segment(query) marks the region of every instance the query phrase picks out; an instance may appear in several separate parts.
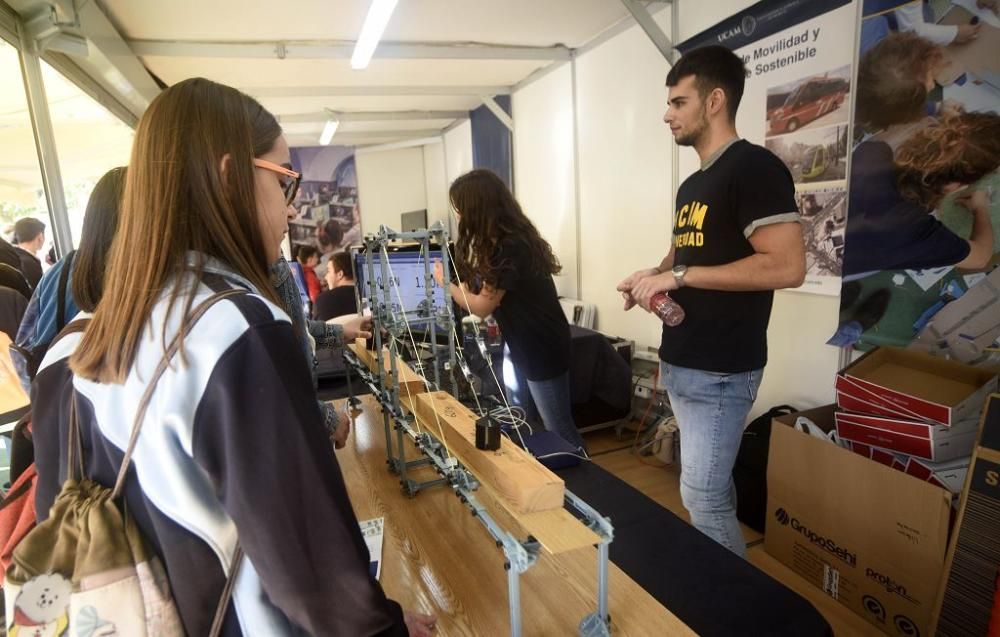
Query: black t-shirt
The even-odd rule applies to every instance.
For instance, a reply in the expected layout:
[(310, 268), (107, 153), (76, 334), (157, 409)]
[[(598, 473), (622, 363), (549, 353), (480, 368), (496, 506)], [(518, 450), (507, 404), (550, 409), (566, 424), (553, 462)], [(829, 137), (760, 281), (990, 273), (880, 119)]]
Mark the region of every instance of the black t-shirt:
[(532, 274), (531, 259), (528, 244), (514, 237), (501, 242), (500, 251), (494, 258), (498, 279), (495, 287), (504, 290), (505, 294), (493, 314), (502, 331), (515, 366), (529, 380), (536, 381), (554, 378), (568, 371), (570, 360), (570, 333), (569, 326), (559, 302), (552, 276), (547, 274)]
[(320, 293), (315, 302), (313, 313), (316, 320), (324, 321), (341, 316), (357, 313), (357, 305), (354, 286), (343, 285)]
[(967, 258), (971, 248), (967, 240), (955, 234), (930, 214), (927, 209), (902, 198), (898, 190), (892, 148), (885, 143), (868, 141), (859, 145), (853, 153), (843, 273), (849, 275), (881, 270), (914, 269), (953, 265)]
[[(738, 139), (708, 166), (686, 179), (678, 191), (673, 225), (674, 265), (707, 266), (723, 265), (753, 255), (755, 251), (748, 238), (756, 228), (770, 224), (798, 220), (793, 179), (782, 161), (767, 149)], [(676, 327), (663, 327), (659, 358), (671, 364), (710, 372), (729, 373), (743, 372), (764, 367), (767, 359), (766, 332), (772, 305), (773, 291), (733, 292), (684, 287), (669, 294), (685, 309), (686, 319)]]

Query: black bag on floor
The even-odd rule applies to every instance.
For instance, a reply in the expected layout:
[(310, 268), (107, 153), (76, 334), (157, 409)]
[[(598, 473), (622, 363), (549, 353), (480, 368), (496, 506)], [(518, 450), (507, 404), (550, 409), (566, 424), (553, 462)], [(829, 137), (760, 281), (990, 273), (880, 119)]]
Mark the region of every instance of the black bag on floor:
[(737, 516), (740, 521), (759, 532), (764, 533), (767, 502), (767, 468), (770, 436), (773, 418), (797, 412), (797, 409), (788, 405), (781, 405), (772, 408), (752, 421), (744, 431), (740, 447), (733, 469), (733, 478), (737, 494)]

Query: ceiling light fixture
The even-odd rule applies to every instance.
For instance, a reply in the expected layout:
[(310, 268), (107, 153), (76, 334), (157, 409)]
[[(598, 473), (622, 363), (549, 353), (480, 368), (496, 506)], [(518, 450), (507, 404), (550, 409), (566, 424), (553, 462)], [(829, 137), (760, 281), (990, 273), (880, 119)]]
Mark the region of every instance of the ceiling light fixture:
[(359, 37), (356, 43), (351, 60), (351, 67), (355, 70), (363, 70), (367, 67), (380, 40), (387, 24), (399, 0), (372, 0)]
[(320, 137), (319, 142), (321, 145), (325, 146), (329, 145), (337, 130), (340, 124), (339, 120), (335, 119), (332, 116), (326, 123)]

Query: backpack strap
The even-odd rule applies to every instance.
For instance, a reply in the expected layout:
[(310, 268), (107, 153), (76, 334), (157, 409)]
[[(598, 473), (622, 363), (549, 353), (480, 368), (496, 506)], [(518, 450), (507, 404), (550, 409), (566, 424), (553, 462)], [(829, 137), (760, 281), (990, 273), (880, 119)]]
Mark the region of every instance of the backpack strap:
[(115, 500), (121, 493), (134, 450), (141, 430), (146, 411), (151, 401), (156, 385), (169, 366), (173, 356), (180, 350), (182, 338), (188, 335), (194, 326), (211, 307), (221, 300), (238, 295), (246, 294), (246, 290), (235, 288), (218, 292), (212, 295), (193, 309), (182, 332), (178, 333), (168, 347), (153, 374), (139, 402), (135, 416), (131, 433), (111, 497)]
[[(111, 497), (116, 500), (121, 493), (147, 409), (150, 403), (156, 384), (168, 367), (172, 358), (180, 350), (182, 337), (187, 336), (198, 321), (216, 303), (227, 298), (248, 293), (244, 289), (234, 288), (217, 292), (198, 305), (191, 313), (183, 330), (174, 338), (154, 372), (140, 401), (137, 409), (128, 443)], [(237, 539), (225, 585), (218, 604), (209, 637), (218, 637), (221, 631), (225, 614), (230, 602), (238, 573), (242, 564), (243, 551)], [(83, 476), (82, 455), (82, 446), (75, 408), (76, 394), (74, 389), (71, 400), (70, 417), (69, 472), (76, 463)], [(73, 321), (64, 332), (68, 332), (77, 323), (83, 323), (76, 332), (86, 327), (86, 321)]]
[(218, 604), (209, 635), (211, 637), (218, 637), (221, 633), (222, 626), (240, 568), (243, 562), (243, 550), (237, 540), (231, 564), (230, 573), (228, 577)]
[(76, 251), (75, 250), (68, 253), (64, 264), (60, 273), (58, 285), (57, 310), (56, 322), (57, 328), (57, 333), (62, 331), (66, 324), (65, 316), (66, 308), (66, 289)]

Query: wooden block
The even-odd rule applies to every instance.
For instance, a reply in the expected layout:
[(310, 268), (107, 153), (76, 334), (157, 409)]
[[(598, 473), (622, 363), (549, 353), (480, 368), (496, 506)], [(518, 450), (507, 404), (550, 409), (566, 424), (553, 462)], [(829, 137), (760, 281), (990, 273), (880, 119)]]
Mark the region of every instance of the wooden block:
[[(396, 363), (402, 382), (400, 386), (400, 394), (402, 399), (411, 399), (403, 402), (409, 402), (415, 394), (423, 393), (426, 389), (425, 379), (412, 370), (407, 364), (397, 357)], [(364, 339), (359, 339), (354, 343), (347, 346), (358, 358), (364, 364), (374, 373), (377, 368), (377, 358), (374, 353), (366, 349)], [(383, 364), (388, 385), (392, 387), (394, 385), (389, 358), (388, 348), (383, 348)]]
[(502, 436), (501, 447), (496, 451), (483, 451), (475, 448), (475, 415), (457, 400), (445, 392), (433, 392), (415, 395), (415, 412), (421, 426), (441, 438), (449, 450), (481, 483), (489, 485), (506, 507), (519, 514), (562, 509), (565, 490), (564, 482), (530, 455)]
[(518, 513), (510, 509), (507, 500), (499, 495), (489, 485), (481, 484), (474, 494), (500, 526), (509, 532), (523, 539), (530, 535), (536, 539), (547, 553), (555, 555), (586, 547), (591, 547), (600, 543), (600, 537), (564, 508), (553, 509), (529, 513)]

